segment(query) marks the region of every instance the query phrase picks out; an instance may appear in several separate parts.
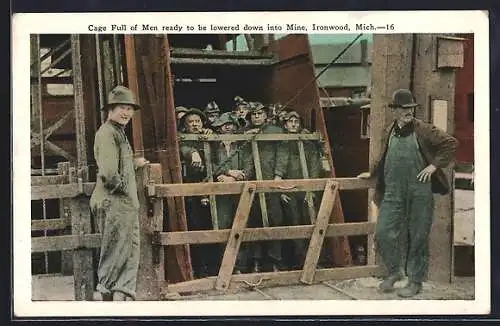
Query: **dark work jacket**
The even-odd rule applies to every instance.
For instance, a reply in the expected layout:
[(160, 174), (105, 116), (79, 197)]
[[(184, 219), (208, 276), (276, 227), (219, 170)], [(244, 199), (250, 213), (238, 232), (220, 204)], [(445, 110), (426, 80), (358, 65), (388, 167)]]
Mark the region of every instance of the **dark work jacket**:
[[(446, 167), (455, 160), (455, 156), (459, 143), (456, 139), (444, 131), (430, 124), (414, 118), (414, 131), (416, 135), (420, 151), (427, 164), (432, 164), (438, 168), (431, 177), (432, 187), (432, 192), (443, 195), (449, 193), (450, 189), (450, 185), (448, 180), (442, 169)], [(382, 138), (383, 150), (378, 158), (370, 169), (371, 177), (376, 179), (376, 188), (374, 202), (379, 207), (385, 191), (384, 172), (385, 159), (388, 147), (389, 138), (396, 123), (393, 123), (383, 131)]]
[[(310, 179), (319, 178), (321, 166), (320, 165), (320, 158), (321, 148), (320, 144), (316, 141), (303, 141), (307, 167), (308, 167), (308, 173)], [(302, 171), (300, 160), (300, 156), (299, 152), (298, 141), (289, 141), (289, 159), (288, 163), (287, 172), (285, 178), (290, 179), (303, 179), (304, 177)], [(309, 130), (303, 129), (298, 133), (306, 134), (310, 134)]]

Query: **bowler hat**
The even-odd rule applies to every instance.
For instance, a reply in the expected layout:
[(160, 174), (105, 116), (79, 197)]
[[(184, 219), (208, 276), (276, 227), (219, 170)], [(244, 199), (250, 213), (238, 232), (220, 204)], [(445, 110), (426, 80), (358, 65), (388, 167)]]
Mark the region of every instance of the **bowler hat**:
[(135, 96), (131, 90), (124, 86), (118, 85), (112, 90), (110, 92), (108, 96), (108, 103), (100, 109), (107, 110), (111, 107), (118, 104), (122, 104), (129, 105), (133, 106), (134, 110), (140, 109), (141, 108), (137, 102)]
[(212, 127), (220, 127), (224, 125), (225, 124), (230, 123), (235, 124), (238, 128), (240, 125), (240, 124), (236, 116), (229, 112), (226, 112), (221, 115), (212, 123)]
[(418, 105), (415, 101), (412, 94), (410, 90), (406, 89), (398, 89), (393, 93), (392, 97), (392, 101), (393, 102), (389, 103), (389, 107), (394, 108), (410, 108), (417, 107)]

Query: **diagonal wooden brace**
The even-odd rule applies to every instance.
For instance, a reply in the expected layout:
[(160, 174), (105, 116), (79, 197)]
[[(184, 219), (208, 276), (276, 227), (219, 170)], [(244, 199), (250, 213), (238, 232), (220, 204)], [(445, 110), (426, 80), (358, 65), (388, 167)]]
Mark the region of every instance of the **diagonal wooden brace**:
[(243, 236), (243, 232), (247, 224), (248, 218), (253, 200), (255, 195), (255, 185), (251, 185), (246, 183), (243, 188), (232, 226), (226, 246), (218, 276), (215, 283), (215, 289), (224, 291), (228, 289), (232, 274)]
[(330, 216), (333, 208), (338, 190), (338, 184), (331, 180), (326, 183), (319, 211), (315, 223), (312, 236), (311, 236), (306, 256), (300, 281), (306, 284), (312, 284), (314, 279), (315, 272), (326, 233)]

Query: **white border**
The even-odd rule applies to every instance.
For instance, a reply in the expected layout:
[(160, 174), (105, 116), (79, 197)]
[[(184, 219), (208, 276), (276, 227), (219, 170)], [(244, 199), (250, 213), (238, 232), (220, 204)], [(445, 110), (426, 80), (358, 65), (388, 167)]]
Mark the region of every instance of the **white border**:
[[(185, 13), (148, 13), (48, 14), (14, 14), (13, 21), (13, 170), (14, 212), (13, 220), (14, 294), (14, 311), (16, 316), (32, 317), (37, 316), (174, 316), (187, 315), (202, 316), (231, 314), (237, 315), (334, 315), (467, 314), (481, 314), (490, 312), (490, 254), (489, 153), (489, 32), (487, 12), (478, 11), (385, 11), (381, 12), (329, 12)], [(30, 206), (29, 202), (30, 184), (30, 89), (29, 70), (30, 54), (29, 33), (89, 33), (87, 25), (135, 24), (178, 25), (195, 24), (237, 24), (264, 25), (268, 23), (275, 24), (299, 23), (310, 26), (314, 24), (354, 24), (359, 23), (379, 25), (394, 24), (395, 29), (389, 33), (475, 33), (475, 108), (481, 108), (475, 111), (475, 141), (476, 187), (475, 208), (476, 292), (474, 301), (437, 300), (433, 301), (410, 300), (405, 301), (265, 301), (153, 302), (31, 302), (30, 243)], [(360, 33), (351, 29), (350, 34)], [(336, 33), (330, 31), (313, 33)]]

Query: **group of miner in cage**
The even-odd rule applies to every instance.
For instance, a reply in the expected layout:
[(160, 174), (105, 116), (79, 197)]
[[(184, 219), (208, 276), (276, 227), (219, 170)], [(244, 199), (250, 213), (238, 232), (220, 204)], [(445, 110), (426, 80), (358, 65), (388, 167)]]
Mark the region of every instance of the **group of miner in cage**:
[[(312, 133), (303, 128), (303, 121), (298, 113), (280, 104), (265, 104), (247, 101), (236, 95), (233, 107), (229, 110), (221, 110), (215, 101), (209, 102), (204, 109), (195, 108), (175, 107), (179, 133), (183, 183), (207, 182), (209, 178), (215, 182), (227, 182), (257, 180), (254, 156), (250, 141), (211, 141), (209, 158), (205, 151), (205, 142), (191, 139), (185, 140), (181, 135), (246, 134), (287, 134)], [(234, 273), (240, 273), (302, 269), (307, 251), (308, 239), (299, 240), (247, 242), (242, 243), (236, 261)], [(269, 227), (311, 224), (315, 217), (310, 215), (318, 210), (322, 196), (321, 191), (312, 193), (308, 201), (304, 192), (281, 193), (277, 192), (265, 193), (265, 199)], [(298, 141), (273, 140), (258, 142), (258, 150), (262, 180), (303, 179), (304, 173), (301, 164)], [(217, 275), (226, 244), (191, 245), (191, 255), (194, 274), (196, 278)], [(188, 230), (210, 230), (214, 228), (210, 204), (209, 195), (185, 197)], [(308, 178), (321, 178), (329, 168), (321, 141), (317, 139), (303, 141), (304, 154), (307, 159)], [(215, 199), (218, 229), (230, 229), (240, 200), (239, 195), (216, 195)], [(256, 196), (252, 204), (247, 226), (251, 228), (263, 226), (261, 206)], [(212, 167), (212, 176), (207, 170), (208, 161)]]

